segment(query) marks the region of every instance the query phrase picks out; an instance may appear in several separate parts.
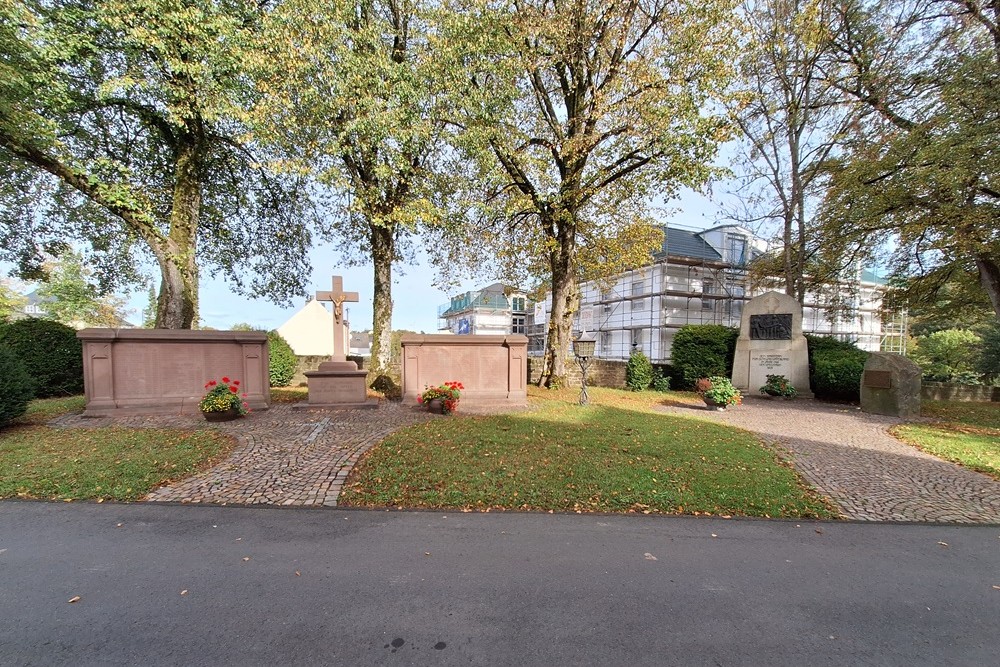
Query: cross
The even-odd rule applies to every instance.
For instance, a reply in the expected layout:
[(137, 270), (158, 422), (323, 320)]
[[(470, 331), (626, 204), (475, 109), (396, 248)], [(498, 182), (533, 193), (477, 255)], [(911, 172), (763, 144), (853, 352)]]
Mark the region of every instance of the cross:
[(342, 361), (346, 359), (344, 345), (346, 334), (344, 328), (342, 303), (347, 302), (359, 302), (358, 292), (343, 292), (342, 276), (332, 276), (332, 291), (318, 291), (315, 298), (319, 301), (331, 301), (334, 306), (334, 354), (332, 358), (337, 361)]

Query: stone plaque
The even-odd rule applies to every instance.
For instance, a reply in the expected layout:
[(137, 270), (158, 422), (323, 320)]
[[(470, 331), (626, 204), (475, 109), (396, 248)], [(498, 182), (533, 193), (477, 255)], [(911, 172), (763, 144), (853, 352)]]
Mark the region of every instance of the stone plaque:
[(866, 370), (863, 374), (863, 386), (871, 388), (888, 389), (892, 388), (891, 376), (891, 372), (887, 370)]
[(766, 314), (750, 315), (750, 340), (790, 340), (792, 336), (792, 313), (785, 314)]

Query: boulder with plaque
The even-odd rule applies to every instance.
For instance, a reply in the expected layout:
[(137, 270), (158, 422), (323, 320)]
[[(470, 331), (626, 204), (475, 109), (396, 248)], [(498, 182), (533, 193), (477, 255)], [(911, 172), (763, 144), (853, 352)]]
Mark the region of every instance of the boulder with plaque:
[(921, 369), (916, 363), (899, 354), (878, 352), (869, 354), (863, 370), (860, 390), (861, 406), (862, 412), (906, 418), (919, 416), (921, 409)]

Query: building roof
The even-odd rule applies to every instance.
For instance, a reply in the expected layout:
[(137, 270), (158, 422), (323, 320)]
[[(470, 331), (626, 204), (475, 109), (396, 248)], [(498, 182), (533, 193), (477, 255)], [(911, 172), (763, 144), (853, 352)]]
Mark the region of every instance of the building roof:
[(717, 261), (722, 261), (722, 256), (700, 236), (701, 232), (695, 232), (664, 226), (663, 228), (664, 236), (661, 251), (654, 254), (659, 257), (670, 255)]

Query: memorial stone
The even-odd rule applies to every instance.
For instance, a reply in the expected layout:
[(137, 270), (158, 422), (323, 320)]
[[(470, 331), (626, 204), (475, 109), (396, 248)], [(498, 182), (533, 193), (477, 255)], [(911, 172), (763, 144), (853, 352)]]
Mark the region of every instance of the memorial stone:
[(862, 412), (906, 418), (920, 415), (921, 405), (921, 378), (922, 372), (919, 366), (909, 359), (899, 354), (878, 352), (869, 354), (862, 375), (860, 391)]
[(767, 375), (784, 375), (800, 397), (812, 397), (809, 381), (807, 341), (802, 333), (802, 307), (793, 297), (775, 292), (768, 292), (750, 300), (744, 307), (739, 336), (737, 340), (732, 377), (733, 384), (745, 394), (757, 395), (760, 387), (767, 383)]

